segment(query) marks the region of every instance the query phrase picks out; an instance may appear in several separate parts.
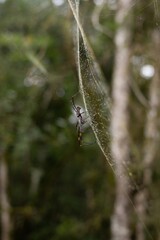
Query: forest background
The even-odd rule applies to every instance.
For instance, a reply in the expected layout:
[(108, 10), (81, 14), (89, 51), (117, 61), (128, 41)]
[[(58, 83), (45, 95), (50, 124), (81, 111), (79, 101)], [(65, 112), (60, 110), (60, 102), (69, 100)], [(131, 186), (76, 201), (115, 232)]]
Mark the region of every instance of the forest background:
[[(102, 240), (106, 239), (119, 240), (129, 240), (160, 239), (160, 193), (159, 189), (160, 183), (160, 136), (159, 132), (160, 100), (160, 7), (159, 1), (143, 0), (136, 1), (124, 0), (85, 0), (80, 2), (80, 20), (100, 66), (105, 78), (105, 83), (111, 103), (111, 127), (114, 131), (111, 135), (111, 150), (115, 165), (114, 173), (105, 158), (97, 143), (80, 147), (77, 139), (76, 118), (73, 112), (71, 99), (79, 90), (75, 41), (75, 19), (67, 1), (59, 0), (13, 0), (1, 1), (0, 0), (0, 203), (1, 225), (0, 232), (2, 240), (53, 240)], [(75, 104), (82, 100), (80, 93), (75, 96)], [(93, 133), (88, 138), (94, 140)]]

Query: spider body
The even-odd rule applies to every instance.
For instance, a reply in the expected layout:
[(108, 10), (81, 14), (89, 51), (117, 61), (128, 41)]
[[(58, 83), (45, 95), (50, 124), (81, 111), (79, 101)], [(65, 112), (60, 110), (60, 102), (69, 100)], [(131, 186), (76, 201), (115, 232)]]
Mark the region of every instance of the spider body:
[(82, 129), (82, 127), (86, 122), (82, 115), (83, 114), (85, 113), (83, 112), (81, 112), (81, 108), (80, 106), (76, 106), (74, 102), (74, 98), (72, 96), (72, 106), (77, 118), (76, 129), (77, 129), (78, 137), (78, 141), (80, 146), (82, 146), (82, 132), (83, 134)]
[(81, 125), (82, 125), (86, 122), (83, 118), (82, 114), (84, 114), (84, 112), (81, 112), (81, 107), (80, 106), (76, 106), (74, 102), (74, 98), (72, 96), (72, 101), (73, 109), (76, 114), (77, 120), (77, 125), (79, 121), (80, 126)]
[(87, 142), (88, 143), (81, 141), (83, 140), (82, 135), (83, 137), (83, 126), (86, 122), (87, 124), (87, 120), (88, 118), (87, 116), (84, 120), (84, 117), (81, 115), (85, 113), (86, 112), (81, 112), (81, 108), (82, 109), (80, 106), (76, 106), (74, 102), (74, 97), (72, 97), (72, 107), (74, 111), (77, 118), (76, 128), (77, 130), (78, 140), (79, 146), (85, 146), (94, 144), (96, 142), (91, 143)]

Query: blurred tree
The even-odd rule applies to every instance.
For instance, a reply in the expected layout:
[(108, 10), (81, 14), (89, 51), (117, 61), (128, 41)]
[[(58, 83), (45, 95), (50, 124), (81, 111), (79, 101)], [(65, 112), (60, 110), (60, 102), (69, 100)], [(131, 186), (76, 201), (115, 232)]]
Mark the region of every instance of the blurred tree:
[(130, 9), (131, 9), (131, 0), (122, 1), (124, 0), (118, 1), (117, 11), (115, 16), (115, 20), (117, 24), (117, 29), (115, 35), (115, 61), (113, 79), (113, 99), (112, 122), (112, 149), (113, 161), (115, 162), (116, 180), (116, 197), (111, 229), (112, 233), (112, 240), (129, 240), (130, 238), (129, 215), (129, 200), (130, 192), (129, 188), (130, 184), (129, 182), (130, 180), (128, 175), (126, 172), (126, 167), (129, 163), (130, 159), (130, 148), (129, 141), (130, 143), (129, 124), (129, 99), (130, 91), (129, 93), (130, 70), (130, 64), (129, 66), (131, 51), (131, 25), (132, 17)]

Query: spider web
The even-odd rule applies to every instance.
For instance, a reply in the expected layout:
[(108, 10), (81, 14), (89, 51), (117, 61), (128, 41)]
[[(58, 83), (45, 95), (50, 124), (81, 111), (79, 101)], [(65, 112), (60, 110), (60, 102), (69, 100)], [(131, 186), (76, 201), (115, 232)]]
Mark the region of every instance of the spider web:
[[(94, 54), (81, 25), (79, 15), (79, 8), (80, 0), (68, 0), (70, 6), (72, 10), (77, 26), (77, 34), (76, 32), (77, 40), (77, 62), (79, 78), (79, 83), (80, 91), (82, 95), (85, 108), (90, 119), (90, 124), (95, 135), (97, 142), (108, 162), (110, 166), (114, 169), (114, 163), (111, 158), (111, 146), (110, 123), (110, 119), (111, 111), (110, 106), (111, 104), (106, 83), (105, 82), (104, 77), (96, 60)], [(159, 9), (159, 5), (157, 0), (149, 2), (149, 5), (153, 5), (155, 10), (155, 18), (156, 26), (159, 26), (159, 20), (160, 16)], [(131, 87), (142, 103), (145, 99), (135, 84)], [(123, 164), (128, 175), (132, 178), (132, 173), (128, 167), (127, 163), (123, 162), (122, 166)], [(133, 185), (137, 188), (136, 182), (132, 179)], [(137, 1), (132, 4), (132, 8), (136, 5)], [(140, 11), (145, 10), (144, 8)]]
[(86, 111), (89, 117), (89, 121), (96, 138), (97, 142), (110, 165), (112, 166), (111, 160), (110, 147), (110, 135), (109, 131), (110, 121), (110, 101), (108, 95), (107, 87), (105, 84), (104, 78), (98, 65), (96, 61), (91, 48), (84, 33), (84, 32), (79, 20), (79, 1), (72, 1), (68, 0), (70, 5), (77, 23), (77, 55), (79, 79), (80, 91), (82, 95)]

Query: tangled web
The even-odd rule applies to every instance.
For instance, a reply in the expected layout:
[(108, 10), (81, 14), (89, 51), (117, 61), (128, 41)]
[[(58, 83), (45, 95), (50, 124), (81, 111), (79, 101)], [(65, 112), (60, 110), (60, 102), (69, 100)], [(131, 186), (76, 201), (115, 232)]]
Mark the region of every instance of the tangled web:
[(78, 12), (79, 8), (79, 1), (69, 0), (69, 3), (72, 10), (77, 23), (77, 55), (78, 67), (79, 79), (80, 91), (82, 95), (86, 111), (89, 117), (89, 121), (96, 138), (97, 142), (110, 165), (112, 166), (111, 160), (110, 147), (110, 135), (109, 131), (110, 121), (110, 101), (108, 95), (107, 87), (105, 84), (104, 78), (102, 74), (98, 64), (95, 59), (94, 55), (90, 47), (79, 20), (79, 16)]

